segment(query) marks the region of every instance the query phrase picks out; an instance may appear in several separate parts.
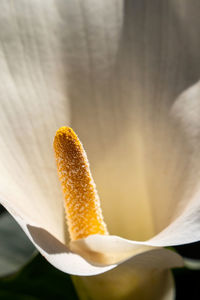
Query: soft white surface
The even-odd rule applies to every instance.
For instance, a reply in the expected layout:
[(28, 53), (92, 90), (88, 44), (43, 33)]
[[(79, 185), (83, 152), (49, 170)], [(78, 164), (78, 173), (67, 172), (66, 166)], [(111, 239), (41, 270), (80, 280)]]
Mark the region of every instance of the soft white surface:
[[(57, 241), (64, 244), (66, 227), (63, 218), (62, 197), (57, 177), (52, 148), (52, 142), (55, 132), (60, 126), (71, 124), (79, 135), (87, 151), (96, 183), (102, 200), (103, 211), (110, 233), (133, 240), (134, 249), (139, 241), (143, 241), (141, 252), (145, 251), (147, 245), (158, 247), (193, 242), (200, 240), (199, 197), (199, 121), (199, 84), (174, 101), (178, 95), (196, 80), (200, 70), (198, 62), (199, 52), (182, 50), (189, 45), (190, 49), (199, 49), (200, 39), (194, 28), (198, 28), (199, 18), (190, 19), (187, 14), (199, 16), (196, 1), (170, 1), (167, 6), (145, 1), (125, 1), (55, 1), (20, 1), (1, 1), (0, 20), (0, 154), (0, 196), (2, 204), (8, 209), (33, 241), (33, 229), (40, 241), (33, 242), (44, 255), (45, 242), (41, 248), (41, 241), (50, 242), (43, 237), (51, 235), (51, 254), (45, 255), (50, 262), (64, 271), (74, 274), (95, 274), (106, 271), (108, 267), (94, 267), (76, 254), (56, 254)], [(123, 252), (129, 249), (130, 241), (123, 240)], [(126, 258), (136, 254), (132, 249)], [(171, 259), (171, 253), (167, 267), (172, 266)], [(172, 259), (175, 265), (180, 263), (178, 256), (177, 261)], [(112, 245), (112, 237), (108, 237), (109, 245)]]

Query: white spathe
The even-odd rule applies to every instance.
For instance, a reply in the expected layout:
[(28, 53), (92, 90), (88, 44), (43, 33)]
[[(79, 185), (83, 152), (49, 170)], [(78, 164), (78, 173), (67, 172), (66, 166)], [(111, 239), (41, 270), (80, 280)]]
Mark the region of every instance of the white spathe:
[[(142, 261), (152, 268), (159, 265), (163, 269), (182, 265), (182, 260), (177, 254), (161, 248), (165, 246), (194, 242), (200, 239), (200, 223), (199, 219), (200, 199), (199, 173), (200, 169), (198, 149), (199, 141), (199, 84), (190, 89), (183, 95), (177, 98), (179, 94), (193, 84), (198, 78), (200, 67), (197, 60), (199, 53), (189, 49), (199, 49), (200, 39), (187, 14), (199, 16), (196, 1), (169, 1), (167, 5), (160, 5), (159, 1), (89, 1), (29, 1), (1, 1), (0, 22), (0, 157), (0, 196), (1, 202), (15, 218), (42, 254), (56, 267), (71, 274), (86, 275), (100, 274), (113, 268), (129, 258), (136, 263)], [(57, 129), (64, 125), (71, 125), (79, 136), (85, 147), (102, 203), (103, 213), (111, 235), (107, 237), (97, 236), (86, 238), (81, 247), (77, 243), (71, 246), (83, 251), (82, 256), (70, 252), (66, 245), (68, 240), (64, 217), (61, 188), (58, 181), (52, 146), (53, 137)], [(88, 255), (88, 247), (94, 250)], [(197, 16), (193, 22), (199, 22)], [(98, 265), (105, 261), (107, 265)]]

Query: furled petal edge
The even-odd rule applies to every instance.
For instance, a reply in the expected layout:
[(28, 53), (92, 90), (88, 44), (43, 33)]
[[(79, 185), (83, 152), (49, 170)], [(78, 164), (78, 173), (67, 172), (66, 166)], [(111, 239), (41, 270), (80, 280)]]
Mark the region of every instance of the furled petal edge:
[(49, 232), (43, 228), (37, 226), (37, 224), (30, 224), (11, 208), (7, 202), (3, 201), (4, 206), (15, 219), (38, 250), (54, 267), (66, 273), (74, 275), (85, 276), (97, 275), (108, 271), (114, 268), (118, 265), (128, 260), (136, 266), (139, 265), (143, 265), (148, 269), (166, 269), (174, 267), (179, 267), (183, 266), (183, 260), (177, 253), (160, 247), (154, 247), (146, 242), (139, 242), (127, 240), (116, 236), (112, 236), (92, 235), (85, 239), (71, 243), (70, 249), (56, 238)]

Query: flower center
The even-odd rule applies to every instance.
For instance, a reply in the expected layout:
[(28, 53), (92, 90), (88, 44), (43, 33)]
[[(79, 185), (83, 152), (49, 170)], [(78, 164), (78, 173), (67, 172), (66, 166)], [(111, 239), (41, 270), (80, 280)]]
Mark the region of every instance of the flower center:
[(83, 147), (77, 136), (71, 128), (67, 127), (61, 127), (56, 133), (54, 141), (54, 147), (57, 166), (58, 174), (62, 187), (65, 199), (65, 208), (68, 226), (70, 237), (72, 241), (86, 237), (92, 234), (108, 234), (106, 226), (103, 220), (102, 212), (100, 206), (100, 202), (92, 176), (89, 167), (89, 163)]

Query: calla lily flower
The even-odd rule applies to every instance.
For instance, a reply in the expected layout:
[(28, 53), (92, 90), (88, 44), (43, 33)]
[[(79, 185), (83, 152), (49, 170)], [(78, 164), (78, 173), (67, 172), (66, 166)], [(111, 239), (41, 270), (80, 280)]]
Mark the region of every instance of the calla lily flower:
[[(189, 16), (197, 16), (198, 11), (192, 1), (169, 1), (163, 7), (160, 2), (136, 1), (27, 1), (20, 0), (14, 2), (2, 1), (0, 15), (0, 51), (1, 55), (0, 110), (1, 130), (0, 139), (0, 201), (20, 225), (34, 245), (51, 264), (65, 273), (83, 276), (80, 284), (78, 276), (74, 280), (79, 287), (83, 283), (87, 293), (94, 299), (174, 299), (174, 292), (170, 268), (183, 266), (183, 260), (178, 254), (163, 247), (200, 241), (199, 132), (199, 83), (188, 89), (198, 78), (196, 60), (200, 41), (191, 24)], [(76, 130), (86, 150), (95, 182), (100, 196), (103, 213), (110, 235), (91, 235), (86, 238), (78, 240), (70, 246), (64, 214), (63, 199), (57, 175), (52, 143), (56, 130), (63, 125), (70, 126)], [(99, 282), (109, 283), (104, 287), (99, 287)], [(82, 287), (79, 291), (81, 298), (83, 291)], [(199, 22), (199, 18), (194, 18), (194, 22)]]

